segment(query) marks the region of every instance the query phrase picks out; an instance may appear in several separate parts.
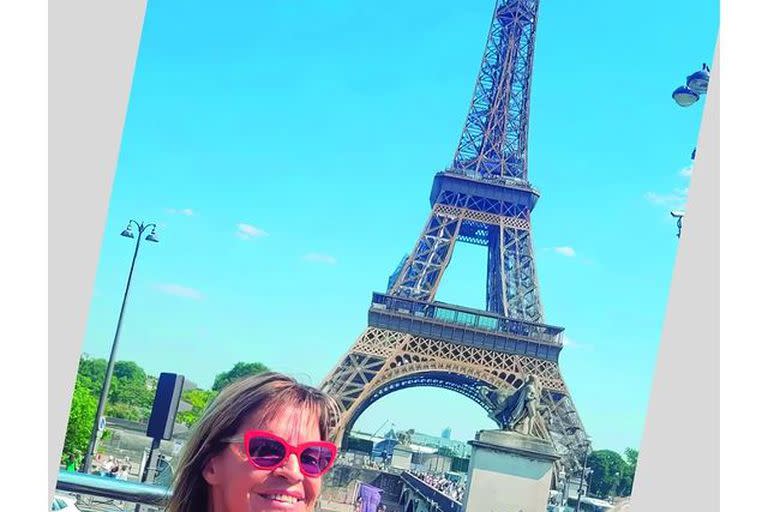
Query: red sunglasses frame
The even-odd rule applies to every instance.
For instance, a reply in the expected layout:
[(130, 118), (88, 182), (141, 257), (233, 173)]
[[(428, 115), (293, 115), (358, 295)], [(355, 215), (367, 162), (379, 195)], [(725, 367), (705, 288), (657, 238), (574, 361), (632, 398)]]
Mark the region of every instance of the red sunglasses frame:
[[(334, 443), (325, 441), (314, 441), (300, 444), (296, 446), (290, 444), (284, 439), (271, 432), (259, 430), (250, 430), (240, 436), (224, 439), (223, 441), (229, 443), (242, 443), (244, 452), (252, 466), (260, 470), (272, 470), (282, 466), (291, 455), (295, 454), (299, 463), (299, 470), (305, 476), (311, 478), (316, 478), (321, 476), (331, 469), (335, 461), (337, 454), (337, 447)], [(269, 466), (259, 466), (250, 455), (249, 445), (250, 441), (255, 438), (266, 438), (277, 442), (283, 446), (285, 450), (285, 456), (278, 462)], [(331, 454), (331, 459), (328, 465), (317, 474), (309, 474), (303, 470), (301, 462), (301, 455), (304, 450), (314, 447), (320, 447), (328, 449)]]

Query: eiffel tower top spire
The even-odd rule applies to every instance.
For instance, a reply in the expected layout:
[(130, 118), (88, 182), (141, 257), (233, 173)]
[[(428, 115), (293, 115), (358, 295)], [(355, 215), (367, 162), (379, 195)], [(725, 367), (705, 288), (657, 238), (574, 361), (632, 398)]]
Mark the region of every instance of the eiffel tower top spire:
[(451, 168), (446, 172), (459, 174), (472, 178), (491, 182), (520, 181), (527, 182), (527, 149), (529, 106), (536, 23), (539, 0), (497, 0), (488, 39), (467, 118)]

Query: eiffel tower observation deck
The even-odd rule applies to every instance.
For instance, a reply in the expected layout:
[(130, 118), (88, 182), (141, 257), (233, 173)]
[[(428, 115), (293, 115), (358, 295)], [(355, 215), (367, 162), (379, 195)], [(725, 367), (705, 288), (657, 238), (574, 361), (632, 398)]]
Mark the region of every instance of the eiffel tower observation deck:
[[(573, 472), (586, 445), (586, 436), (559, 370), (558, 359), (563, 346), (563, 328), (545, 323), (535, 265), (531, 219), (539, 194), (528, 181), (528, 139), (531, 80), (539, 0), (498, 0), (468, 113), (451, 166), (435, 175), (430, 196), (431, 211), (416, 244), (390, 277), (386, 293), (373, 293), (367, 328), (324, 381), (322, 387), (338, 398), (343, 408), (342, 427), (347, 433), (362, 412), (376, 400), (400, 389), (415, 386), (435, 386), (459, 392), (491, 410), (479, 389), (483, 386), (518, 389), (529, 375), (534, 375), (542, 386), (546, 421), (552, 441), (563, 455), (565, 473)], [(458, 241), (487, 247), (486, 306), (484, 310), (437, 302), (434, 297)]]

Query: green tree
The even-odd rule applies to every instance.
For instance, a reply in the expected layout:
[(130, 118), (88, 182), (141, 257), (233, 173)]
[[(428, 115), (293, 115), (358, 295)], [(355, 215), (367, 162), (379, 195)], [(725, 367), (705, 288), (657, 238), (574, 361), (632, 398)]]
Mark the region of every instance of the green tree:
[(622, 482), (621, 487), (623, 491), (622, 495), (627, 496), (631, 494), (636, 470), (639, 453), (638, 450), (631, 448), (626, 448), (624, 452), (624, 457), (627, 462), (628, 470)]
[(87, 383), (89, 391), (95, 396), (98, 397), (100, 393), (106, 371), (107, 363), (106, 359), (95, 359), (85, 355), (81, 357), (78, 368), (78, 374), (88, 379)]
[(625, 495), (627, 486), (631, 487), (631, 483), (627, 481), (627, 477), (631, 474), (629, 466), (619, 453), (609, 450), (598, 450), (589, 455), (588, 462), (588, 467), (592, 468), (593, 473), (590, 491), (596, 495), (603, 498), (612, 495)]
[(260, 374), (269, 371), (269, 368), (258, 362), (251, 363), (237, 362), (231, 370), (218, 374), (215, 378), (212, 390), (218, 392), (231, 383), (247, 376)]
[(62, 460), (66, 460), (71, 456), (84, 455), (87, 449), (95, 419), (97, 405), (97, 400), (90, 391), (92, 384), (86, 376), (78, 375), (76, 381), (72, 398), (64, 445), (62, 452)]
[(638, 450), (631, 448), (626, 448), (624, 452), (624, 457), (628, 464), (631, 469), (632, 473), (634, 473), (636, 468), (639, 454)]
[(144, 370), (136, 363), (132, 361), (117, 361), (114, 366), (113, 371), (113, 376), (118, 379), (140, 382), (142, 384), (146, 384), (147, 376)]
[(125, 403), (114, 403), (108, 402), (105, 407), (105, 416), (113, 418), (117, 418), (135, 422), (140, 422), (145, 419), (144, 411)]
[(182, 395), (182, 400), (188, 404), (192, 409), (177, 413), (177, 421), (191, 427), (197, 422), (212, 399), (216, 396), (216, 392), (197, 388), (185, 391)]
[(110, 387), (109, 398), (109, 402), (113, 404), (124, 404), (140, 411), (148, 413), (151, 408), (154, 398), (154, 390), (148, 386), (146, 376), (138, 377), (124, 377), (118, 376), (116, 371)]
[[(104, 415), (112, 417), (135, 421), (145, 421), (149, 417), (156, 387), (157, 379), (149, 376), (137, 363), (130, 361), (116, 361), (114, 366)], [(107, 360), (82, 356), (78, 368), (78, 374), (87, 378), (88, 388), (92, 395), (98, 400), (106, 373)]]

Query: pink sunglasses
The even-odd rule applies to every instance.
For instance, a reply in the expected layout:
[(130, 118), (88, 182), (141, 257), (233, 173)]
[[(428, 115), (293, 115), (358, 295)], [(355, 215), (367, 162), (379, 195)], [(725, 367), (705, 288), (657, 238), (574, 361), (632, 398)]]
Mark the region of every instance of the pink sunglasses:
[(270, 470), (282, 466), (292, 453), (298, 457), (300, 472), (307, 477), (316, 478), (330, 470), (337, 454), (337, 448), (334, 443), (323, 441), (314, 441), (294, 446), (288, 443), (282, 438), (270, 432), (258, 430), (250, 430), (243, 435), (224, 439), (223, 442), (232, 443), (243, 443), (244, 451), (247, 455), (249, 460), (254, 467), (261, 470)]

